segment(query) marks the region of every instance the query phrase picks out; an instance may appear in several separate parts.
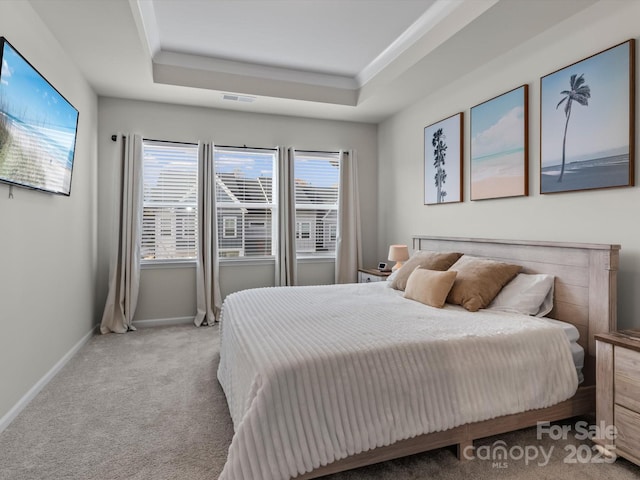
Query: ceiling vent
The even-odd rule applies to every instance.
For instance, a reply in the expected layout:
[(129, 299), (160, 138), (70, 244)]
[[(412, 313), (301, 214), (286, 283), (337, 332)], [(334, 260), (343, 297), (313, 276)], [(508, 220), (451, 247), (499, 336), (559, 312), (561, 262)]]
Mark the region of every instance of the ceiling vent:
[(243, 95), (231, 94), (223, 94), (223, 100), (234, 101), (249, 103), (251, 103), (256, 100), (256, 97), (252, 96)]

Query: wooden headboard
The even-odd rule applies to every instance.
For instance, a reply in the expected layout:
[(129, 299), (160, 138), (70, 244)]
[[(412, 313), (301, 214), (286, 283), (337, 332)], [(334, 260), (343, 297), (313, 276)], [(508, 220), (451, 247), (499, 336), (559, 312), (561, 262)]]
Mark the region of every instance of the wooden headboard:
[(594, 368), (594, 360), (596, 352), (594, 334), (615, 330), (617, 323), (617, 276), (620, 245), (484, 239), (444, 237), (413, 236), (413, 250), (453, 251), (515, 264), (522, 265), (524, 273), (543, 273), (555, 275), (555, 288), (554, 309), (548, 316), (575, 325), (581, 334), (579, 342), (585, 350), (585, 379), (591, 381)]

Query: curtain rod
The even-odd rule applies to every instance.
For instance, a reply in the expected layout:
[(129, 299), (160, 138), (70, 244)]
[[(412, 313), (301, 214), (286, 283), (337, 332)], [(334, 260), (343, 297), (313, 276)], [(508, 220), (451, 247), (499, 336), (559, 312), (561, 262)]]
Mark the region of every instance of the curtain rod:
[[(275, 147), (247, 147), (246, 145), (240, 146), (220, 145), (214, 144), (215, 147), (226, 148), (246, 149), (259, 150), (268, 150), (273, 151), (278, 149)], [(143, 140), (162, 143), (168, 143), (190, 145), (197, 145), (197, 142), (185, 142), (166, 140), (160, 140), (147, 138), (143, 138)], [(115, 142), (117, 139), (117, 135), (113, 134), (110, 139)]]
[[(214, 144), (215, 147), (224, 148), (248, 149), (257, 150), (267, 150), (272, 151), (277, 150), (277, 147), (249, 147), (246, 145), (241, 146), (221, 145)], [(169, 143), (191, 145), (197, 145), (197, 143), (191, 142), (184, 142), (143, 138), (143, 140), (164, 143)], [(299, 150), (294, 148), (295, 151), (303, 153), (320, 154), (325, 154), (338, 153), (338, 151), (307, 150), (301, 149)], [(113, 134), (110, 139), (115, 142), (117, 139), (117, 135)], [(347, 151), (342, 151), (346, 156), (350, 153)]]
[[(169, 143), (187, 145), (197, 145), (197, 143), (191, 142), (169, 141), (171, 140), (159, 140), (147, 138), (143, 137), (143, 140), (156, 142), (161, 143)], [(117, 140), (117, 136), (118, 135), (114, 134), (111, 136), (111, 140), (115, 142)], [(123, 139), (126, 135), (122, 135)]]
[[(320, 154), (332, 154), (339, 153), (339, 151), (325, 151), (311, 150), (297, 149), (293, 149), (297, 152), (303, 153)], [(345, 150), (343, 150), (344, 154), (348, 156), (349, 152)]]
[(273, 151), (277, 150), (277, 147), (249, 147), (245, 145), (241, 146), (237, 146), (223, 145), (214, 144), (215, 147), (224, 148), (246, 149), (259, 150), (266, 150)]

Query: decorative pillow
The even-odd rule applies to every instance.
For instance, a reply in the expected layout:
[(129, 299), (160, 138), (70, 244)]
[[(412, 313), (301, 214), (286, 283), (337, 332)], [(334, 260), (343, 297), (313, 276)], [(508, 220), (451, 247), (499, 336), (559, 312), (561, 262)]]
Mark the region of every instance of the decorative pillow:
[(402, 269), (398, 269), (390, 274), (387, 278), (386, 280), (387, 282), (387, 286), (391, 287), (391, 283), (394, 281), (398, 274), (398, 272)]
[(503, 288), (488, 307), (488, 309), (495, 310), (520, 313), (526, 315), (534, 315), (540, 317), (547, 315), (553, 309), (554, 276), (545, 274), (528, 274), (520, 273), (507, 284)]
[(453, 285), (457, 274), (457, 272), (451, 270), (445, 271), (437, 271), (425, 269), (418, 266), (414, 270), (410, 275), (407, 281), (404, 297), (410, 299), (414, 300), (433, 307), (440, 308), (444, 306), (447, 296)]
[(440, 271), (445, 271), (451, 267), (462, 255), (462, 253), (448, 252), (416, 251), (411, 257), (400, 269), (396, 271), (397, 275), (391, 280), (390, 287), (403, 291), (405, 290), (407, 281), (412, 272), (419, 266), (425, 269)]
[(450, 269), (458, 272), (455, 282), (447, 298), (448, 303), (457, 304), (472, 312), (487, 307), (505, 285), (521, 270), (521, 266), (508, 264), (466, 255), (463, 255)]

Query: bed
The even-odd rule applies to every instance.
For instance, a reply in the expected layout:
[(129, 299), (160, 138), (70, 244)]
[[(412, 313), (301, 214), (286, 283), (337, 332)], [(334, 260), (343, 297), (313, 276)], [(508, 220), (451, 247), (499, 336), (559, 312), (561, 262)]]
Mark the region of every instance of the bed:
[(579, 387), (574, 363), (561, 328), (539, 319), (481, 311), (472, 313), (458, 307), (448, 307), (437, 313), (443, 318), (424, 318), (424, 306), (404, 299), (385, 285), (360, 285), (257, 289), (230, 295), (223, 304), (221, 328), (221, 360), (217, 376), (227, 397), (235, 432), (220, 480), (259, 478), (267, 479), (312, 478), (449, 445), (457, 445), (459, 459), (474, 439), (591, 412), (595, 404), (593, 335), (616, 328), (616, 279), (619, 246), (415, 236), (413, 242), (414, 250), (457, 252), (522, 266), (524, 272), (553, 274), (555, 278), (555, 303), (549, 316), (575, 326), (585, 355), (584, 380)]

